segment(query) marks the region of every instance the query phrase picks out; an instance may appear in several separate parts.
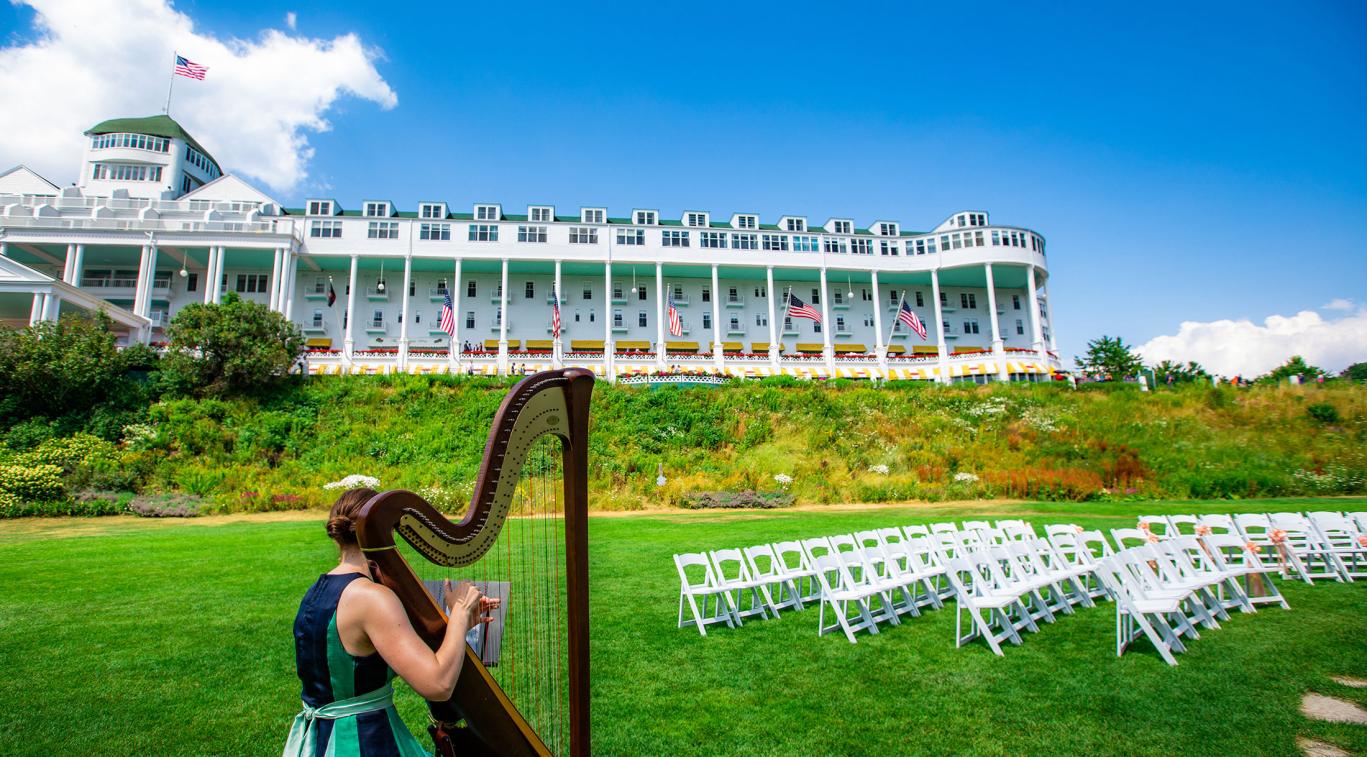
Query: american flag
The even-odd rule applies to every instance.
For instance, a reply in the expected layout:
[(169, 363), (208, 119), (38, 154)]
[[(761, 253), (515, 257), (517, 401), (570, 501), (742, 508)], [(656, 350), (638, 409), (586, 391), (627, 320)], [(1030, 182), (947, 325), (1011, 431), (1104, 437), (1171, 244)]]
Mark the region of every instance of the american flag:
[(906, 324), (910, 328), (923, 340), (927, 338), (927, 329), (905, 299), (903, 299), (901, 306), (898, 312), (897, 318), (898, 322)]
[(176, 60), (174, 70), (174, 74), (198, 80), (204, 80), (207, 71), (207, 67), (193, 62), (180, 55), (176, 55)]
[(681, 315), (676, 307), (671, 289), (668, 294), (667, 301), (668, 329), (672, 336), (678, 337), (682, 336), (683, 330)]
[(814, 321), (820, 323), (822, 319), (819, 312), (812, 306), (805, 303), (790, 292), (787, 297), (787, 306), (786, 315), (794, 317), (806, 318)]
[(559, 339), (561, 330), (561, 313), (559, 303), (558, 294), (553, 286), (552, 293), (553, 304), (552, 317), (552, 332), (553, 338)]
[(456, 329), (455, 317), (453, 304), (449, 289), (445, 293), (444, 301), (441, 310), (439, 328), (447, 333), (454, 340)]

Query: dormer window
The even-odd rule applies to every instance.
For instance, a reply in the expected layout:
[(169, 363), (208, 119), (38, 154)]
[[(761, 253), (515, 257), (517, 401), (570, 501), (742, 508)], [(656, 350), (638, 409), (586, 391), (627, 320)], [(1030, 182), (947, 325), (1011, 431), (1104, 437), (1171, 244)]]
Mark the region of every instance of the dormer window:
[(548, 206), (531, 206), (528, 211), (529, 221), (536, 223), (546, 223), (553, 220), (553, 208)]
[(963, 227), (967, 225), (967, 214), (960, 214), (957, 218), (957, 226)]
[(386, 217), (390, 215), (389, 206), (389, 202), (366, 202), (364, 205), (364, 215), (368, 217)]
[(840, 234), (852, 234), (852, 222), (847, 220), (837, 220), (833, 222), (833, 233)]
[(307, 206), (307, 215), (318, 215), (329, 216), (334, 214), (332, 201), (318, 200), (310, 200)]
[(790, 218), (785, 220), (785, 230), (793, 232), (806, 232), (805, 220), (798, 218)]
[(878, 224), (878, 233), (882, 236), (897, 236), (899, 233), (898, 224), (894, 223), (883, 222)]
[(446, 215), (446, 208), (444, 203), (420, 203), (419, 208), (419, 214), (422, 219), (443, 219)]
[(583, 223), (600, 224), (604, 223), (605, 215), (605, 209), (601, 208), (584, 208), (581, 212), (581, 219)]
[(646, 210), (636, 210), (633, 215), (633, 223), (636, 225), (656, 225), (658, 221), (658, 217), (656, 211)]
[(685, 225), (692, 227), (706, 227), (708, 224), (708, 214), (699, 212), (689, 212), (685, 214)]
[(740, 214), (735, 217), (735, 228), (742, 229), (756, 229), (758, 225), (758, 221), (757, 216), (748, 214)]
[(495, 221), (500, 220), (499, 206), (495, 205), (475, 205), (475, 216), (476, 220), (487, 221)]

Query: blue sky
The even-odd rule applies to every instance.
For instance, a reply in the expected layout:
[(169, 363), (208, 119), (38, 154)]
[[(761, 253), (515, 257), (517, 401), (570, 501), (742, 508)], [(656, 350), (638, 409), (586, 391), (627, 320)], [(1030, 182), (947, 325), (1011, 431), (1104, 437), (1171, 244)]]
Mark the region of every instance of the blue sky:
[[(334, 129), (311, 136), (310, 178), (279, 198), (291, 204), (320, 193), (354, 207), (364, 198), (386, 198), (410, 209), (420, 199), (443, 199), (458, 207), (486, 199), (517, 207), (532, 203), (660, 208), (668, 217), (687, 209), (789, 214), (901, 220), (905, 228), (926, 229), (958, 209), (986, 209), (996, 222), (1029, 226), (1047, 236), (1056, 326), (1063, 354), (1076, 355), (1088, 339), (1106, 332), (1139, 344), (1190, 320), (1253, 319), (1317, 308), (1335, 298), (1367, 299), (1367, 5), (1360, 3), (1187, 3), (1121, 11), (1101, 4), (984, 4), (956, 7), (706, 4), (608, 5), (523, 2), (509, 7), (333, 1), (322, 5), (178, 2), (202, 34), (251, 39), (297, 12), (299, 36), (326, 38), (353, 32), (385, 54), (375, 67), (399, 97), (395, 109), (343, 97), (326, 114)], [(14, 41), (30, 35), (31, 9), (0, 5), (0, 28)]]

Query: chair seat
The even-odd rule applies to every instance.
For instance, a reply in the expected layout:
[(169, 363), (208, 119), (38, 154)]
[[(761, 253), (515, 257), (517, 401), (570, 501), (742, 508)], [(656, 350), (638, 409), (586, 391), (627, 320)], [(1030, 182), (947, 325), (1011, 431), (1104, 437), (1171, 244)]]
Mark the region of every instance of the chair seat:
[(1178, 612), (1180, 609), (1180, 602), (1166, 599), (1156, 599), (1149, 598), (1133, 600), (1131, 604), (1135, 611), (1144, 614), (1155, 613), (1153, 614)]

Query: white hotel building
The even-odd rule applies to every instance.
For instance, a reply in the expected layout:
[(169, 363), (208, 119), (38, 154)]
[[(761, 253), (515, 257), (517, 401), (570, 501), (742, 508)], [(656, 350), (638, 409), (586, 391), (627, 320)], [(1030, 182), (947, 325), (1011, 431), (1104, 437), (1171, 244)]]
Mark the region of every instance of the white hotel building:
[[(406, 209), (378, 197), (345, 204), (330, 198), (309, 198), (303, 208), (287, 208), (223, 169), (187, 132), (167, 116), (106, 121), (90, 129), (79, 181), (62, 189), (21, 165), (0, 175), (0, 318), (18, 327), (74, 311), (106, 310), (126, 341), (160, 342), (169, 319), (191, 302), (218, 302), (228, 290), (277, 310), (301, 326), (309, 346), (308, 370), (315, 373), (444, 372), (500, 373), (561, 365), (588, 366), (609, 380), (633, 374), (682, 371), (751, 376), (780, 374), (954, 381), (1043, 380), (1059, 367), (1051, 324), (1044, 238), (1026, 227), (992, 225), (985, 210), (957, 211), (930, 231), (910, 231), (894, 220), (816, 219), (686, 210), (673, 220), (652, 207), (614, 213), (603, 207), (506, 206), (493, 201), (455, 209), (435, 197)], [(822, 322), (784, 317), (783, 296), (789, 290), (821, 312)], [(904, 296), (930, 332), (924, 340), (896, 320), (897, 305)], [(671, 290), (683, 321), (683, 336), (669, 335), (663, 293)], [(449, 291), (457, 317), (454, 338), (439, 329), (440, 309)], [(551, 329), (554, 293), (560, 297), (563, 327), (558, 340)]]

